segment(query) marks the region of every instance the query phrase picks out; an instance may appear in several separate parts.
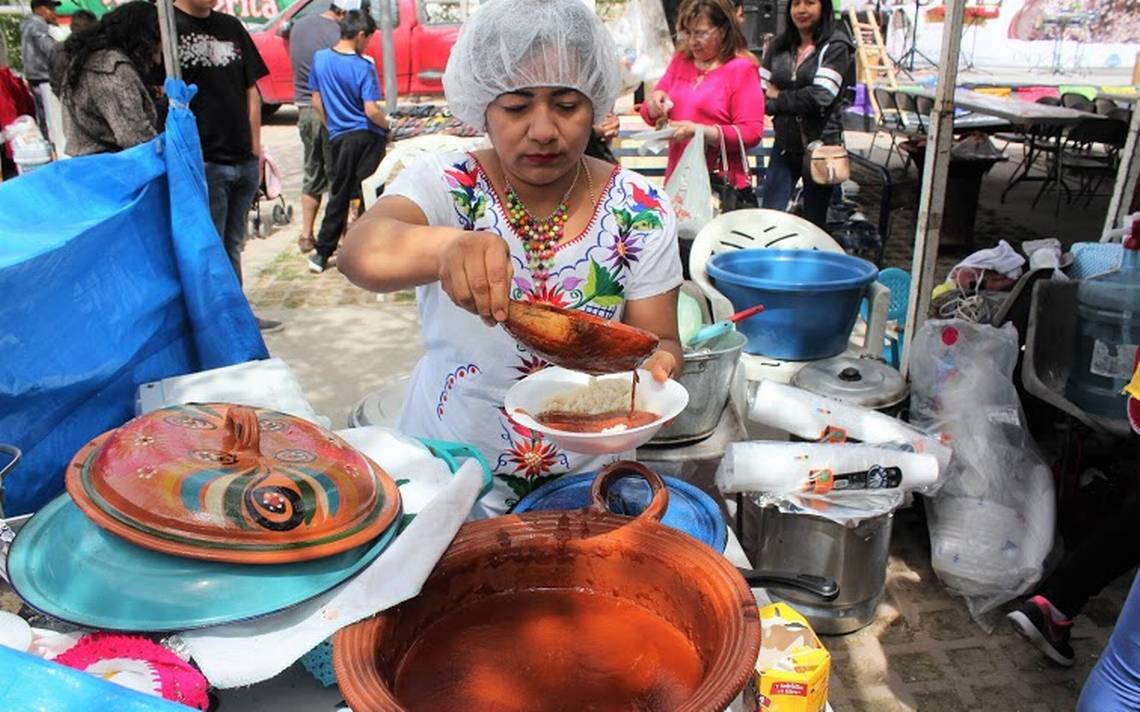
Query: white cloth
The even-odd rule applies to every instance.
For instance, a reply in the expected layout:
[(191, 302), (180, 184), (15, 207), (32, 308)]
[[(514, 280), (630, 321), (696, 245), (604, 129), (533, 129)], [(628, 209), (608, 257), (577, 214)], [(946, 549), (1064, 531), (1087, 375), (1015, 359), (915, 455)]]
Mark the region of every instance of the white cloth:
[(949, 274), (949, 280), (953, 281), (955, 273), (961, 269), (970, 268), (998, 273), (1011, 279), (1018, 279), (1022, 273), (1022, 268), (1026, 261), (1007, 241), (1002, 240), (994, 247), (985, 249), (974, 252), (952, 269)]
[[(418, 205), (431, 225), (488, 231), (502, 236), (507, 241), (514, 270), (513, 299), (556, 304), (612, 319), (620, 319), (625, 300), (648, 298), (673, 289), (682, 282), (674, 215), (667, 198), (636, 173), (615, 168), (602, 193), (593, 220), (580, 236), (558, 248), (548, 277), (531, 271), (520, 239), (508, 224), (502, 202), (473, 156), (463, 153), (427, 154), (405, 168), (386, 190), (385, 196), (403, 196)], [(495, 490), (480, 501), (487, 514), (501, 513), (525, 494), (564, 473), (594, 471), (618, 456), (587, 456), (566, 452), (537, 433), (512, 422), (502, 409), (505, 393), (514, 382), (548, 365), (498, 327), (489, 328), (477, 317), (455, 305), (436, 282), (417, 288), (417, 301), (426, 353), (413, 372), (397, 429), (411, 435), (473, 444), (483, 452), (495, 473)]]
[(1021, 246), (1024, 253), (1029, 259), (1029, 270), (1045, 268), (1059, 269), (1062, 251), (1060, 241), (1055, 238), (1046, 238), (1046, 239), (1026, 241)]
[[(174, 645), (184, 646), (212, 685), (221, 689), (249, 685), (274, 677), (336, 631), (417, 595), (423, 584), (470, 512), (483, 485), (482, 467), (473, 460), (466, 461), (382, 555), (356, 577), (329, 592), (278, 614), (250, 621), (223, 625), (181, 634)], [(448, 469), (420, 446), (378, 427), (339, 433), (371, 457), (394, 478), (408, 478), (419, 485), (417, 495), (408, 487), (405, 512), (412, 512), (417, 501), (440, 480), (439, 466)]]

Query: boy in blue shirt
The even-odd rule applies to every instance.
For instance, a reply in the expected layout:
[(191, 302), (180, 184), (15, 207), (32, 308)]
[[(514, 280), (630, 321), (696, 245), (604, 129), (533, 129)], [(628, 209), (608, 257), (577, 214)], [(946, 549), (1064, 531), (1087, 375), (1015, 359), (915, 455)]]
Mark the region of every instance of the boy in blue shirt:
[(309, 259), (309, 270), (318, 274), (325, 270), (344, 230), (351, 200), (361, 197), (361, 181), (375, 172), (384, 155), (388, 122), (380, 103), (383, 97), (379, 85), (376, 67), (372, 59), (362, 54), (377, 25), (366, 10), (352, 10), (340, 22), (340, 40), (331, 48), (318, 51), (314, 56), (309, 78), (313, 107), (329, 131), (332, 164), (330, 172), (331, 188), (325, 215), (316, 239), (316, 249)]

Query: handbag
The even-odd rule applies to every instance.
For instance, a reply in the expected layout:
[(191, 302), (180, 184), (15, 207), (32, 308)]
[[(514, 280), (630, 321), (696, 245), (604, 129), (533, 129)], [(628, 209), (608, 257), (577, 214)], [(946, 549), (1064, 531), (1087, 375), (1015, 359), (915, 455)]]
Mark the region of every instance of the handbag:
[[(744, 187), (737, 187), (731, 182), (726, 143), (723, 130), (719, 130), (721, 161), (721, 175), (711, 177), (713, 188), (720, 199), (720, 212), (724, 213), (740, 209), (760, 207), (750, 176), (748, 185)], [(737, 135), (742, 165), (746, 171), (748, 165), (747, 152), (743, 143), (742, 136), (738, 127), (732, 126)]]
[(831, 186), (842, 184), (850, 178), (850, 162), (848, 153), (845, 147), (841, 145), (826, 145), (818, 141), (809, 145), (805, 151), (806, 161), (808, 165), (805, 172), (816, 185)]
[[(844, 145), (828, 145), (819, 140), (809, 142), (804, 131), (803, 117), (797, 116), (804, 153), (803, 177), (811, 179), (816, 185), (827, 186), (839, 185), (850, 179), (850, 158)], [(817, 72), (822, 68), (823, 58), (828, 46), (826, 44), (819, 53)]]

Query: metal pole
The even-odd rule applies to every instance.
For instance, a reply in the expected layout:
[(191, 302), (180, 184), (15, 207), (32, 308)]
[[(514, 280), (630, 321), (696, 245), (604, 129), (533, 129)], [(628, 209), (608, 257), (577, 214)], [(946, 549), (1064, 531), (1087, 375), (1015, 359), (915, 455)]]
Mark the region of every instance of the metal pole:
[(163, 59), (167, 78), (182, 79), (181, 70), (178, 57), (177, 39), (178, 37), (175, 25), (175, 18), (172, 0), (157, 0), (157, 6), (159, 21)]
[(1118, 224), (1130, 211), (1132, 198), (1135, 193), (1137, 181), (1140, 176), (1140, 100), (1133, 105), (1130, 127), (1126, 143), (1121, 155), (1121, 159), (1105, 221), (1104, 232), (1116, 228)]
[(386, 112), (390, 114), (396, 110), (397, 104), (397, 91), (395, 45), (392, 20), (392, 0), (380, 0), (380, 22), (382, 34), (382, 57), (383, 65), (384, 93), (386, 101)]
[(938, 252), (953, 138), (954, 99), (964, 18), (965, 0), (947, 0), (935, 102), (929, 122), (931, 128), (925, 156), (912, 267), (912, 281), (904, 333), (902, 374), (907, 375), (912, 338), (924, 321), (929, 308), (931, 292), (936, 282), (936, 261)]

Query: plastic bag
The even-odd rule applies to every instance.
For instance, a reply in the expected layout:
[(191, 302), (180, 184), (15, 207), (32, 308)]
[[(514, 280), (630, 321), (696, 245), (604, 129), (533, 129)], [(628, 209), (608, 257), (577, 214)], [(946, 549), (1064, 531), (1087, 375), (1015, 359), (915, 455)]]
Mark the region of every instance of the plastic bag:
[(1030, 589), (1041, 577), (1044, 561), (1053, 546), (1055, 507), (1052, 475), (1027, 430), (1012, 376), (1019, 352), (1016, 329), (1009, 323), (1000, 329), (961, 320), (927, 321), (915, 335), (911, 361), (912, 394), (911, 418), (919, 426), (947, 433), (952, 439), (953, 455), (941, 488), (928, 507), (933, 569), (950, 590), (964, 597), (971, 614), (982, 627), (990, 631), (997, 618), (996, 608)]
[(4, 480), (9, 515), (34, 511), (62, 492), (67, 462), (89, 439), (133, 417), (137, 386), (149, 381), (267, 357), (266, 347), (210, 217), (201, 151), (195, 120), (188, 108), (193, 92), (184, 83), (168, 80), (166, 90), (171, 102), (164, 135), (125, 151), (61, 160), (0, 186), (0, 361), (0, 441), (21, 447), (25, 458)]
[(661, 0), (629, 0), (621, 17), (607, 26), (617, 46), (624, 87), (628, 92), (643, 82), (653, 82), (663, 77), (674, 52), (674, 46), (670, 37)]
[(713, 217), (712, 192), (704, 149), (703, 128), (698, 126), (693, 137), (684, 150), (672, 174), (665, 184), (665, 191), (669, 196), (676, 215), (678, 236), (683, 239), (692, 239)]

